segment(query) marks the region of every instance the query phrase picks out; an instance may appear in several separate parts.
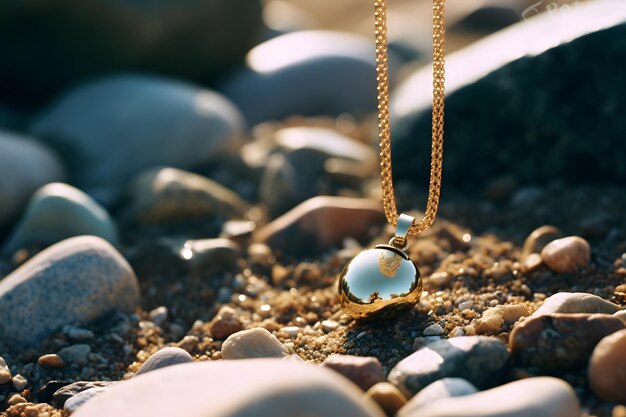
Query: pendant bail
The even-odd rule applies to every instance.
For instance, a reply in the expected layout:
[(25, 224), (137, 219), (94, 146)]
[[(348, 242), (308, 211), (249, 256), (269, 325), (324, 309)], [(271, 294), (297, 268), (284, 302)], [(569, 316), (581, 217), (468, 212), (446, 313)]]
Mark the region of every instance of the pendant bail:
[(408, 241), (406, 237), (410, 228), (414, 224), (415, 218), (409, 215), (403, 213), (397, 218), (396, 231), (395, 236), (391, 239), (389, 243), (395, 247), (402, 250), (406, 249), (408, 245)]

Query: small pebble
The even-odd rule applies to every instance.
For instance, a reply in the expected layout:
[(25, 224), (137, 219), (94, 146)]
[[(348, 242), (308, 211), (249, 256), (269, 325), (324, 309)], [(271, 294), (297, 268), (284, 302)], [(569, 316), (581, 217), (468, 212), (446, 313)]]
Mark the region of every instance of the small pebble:
[(331, 320), (325, 320), (321, 322), (322, 330), (326, 333), (328, 333), (332, 331), (337, 329), (339, 327), (339, 323), (337, 321)]
[(25, 389), (28, 384), (27, 379), (23, 376), (19, 374), (16, 375), (12, 377), (12, 383), (16, 391), (20, 392)]
[(149, 312), (149, 319), (158, 326), (160, 326), (167, 320), (168, 316), (168, 311), (167, 307), (163, 306), (159, 306)]
[(159, 350), (147, 359), (136, 372), (135, 376), (147, 373), (155, 370), (174, 365), (193, 362), (193, 358), (191, 356), (186, 350), (176, 347), (166, 347)]
[(603, 400), (622, 404), (626, 404), (626, 368), (626, 330), (621, 330), (601, 340), (595, 348), (589, 362), (589, 367), (588, 372), (590, 385), (592, 390), (597, 396)]
[(16, 394), (11, 395), (9, 399), (5, 402), (10, 406), (22, 403), (26, 403), (27, 401), (24, 397), (19, 394), (16, 393)]
[(67, 335), (71, 339), (77, 341), (81, 341), (90, 340), (96, 337), (92, 331), (74, 326), (63, 326), (63, 333)]
[(254, 329), (244, 330), (230, 335), (223, 343), (221, 352), (224, 359), (268, 358), (276, 357), (281, 358), (289, 354), (285, 346), (272, 334), (267, 330), (263, 328), (252, 328)]
[(358, 386), (364, 391), (366, 391), (376, 384), (385, 380), (385, 375), (382, 365), (378, 359), (374, 357), (366, 357), (347, 355), (335, 355), (328, 356), (321, 365), (325, 367), (334, 370), (348, 379)]
[(474, 302), (472, 300), (468, 300), (468, 301), (461, 302), (458, 306), (458, 309), (461, 311), (467, 310), (473, 307)]
[(232, 308), (228, 306), (223, 306), (218, 312), (216, 316), (213, 320), (210, 325), (211, 336), (215, 339), (220, 340), (224, 340), (233, 334), (244, 329), (242, 321), (237, 317), (237, 312)]
[(523, 268), (526, 273), (529, 273), (534, 271), (538, 269), (543, 263), (543, 259), (542, 259), (540, 254), (534, 253), (530, 253), (523, 262)]
[(595, 295), (587, 293), (580, 293), (560, 292), (551, 296), (545, 300), (542, 306), (533, 313), (532, 317), (555, 313), (564, 313), (613, 314), (619, 311), (620, 307)]
[(515, 322), (522, 317), (529, 316), (530, 312), (525, 304), (511, 304), (507, 305), (500, 305), (487, 309), (483, 314), (481, 318), (477, 320), (474, 326), (478, 334), (491, 334), (500, 331), (505, 322)]
[(371, 387), (365, 394), (365, 397), (370, 399), (377, 403), (386, 414), (390, 417), (395, 416), (399, 409), (406, 405), (407, 399), (403, 393), (393, 384), (386, 382), (379, 382)]
[(11, 381), (12, 380), (12, 376), (10, 371), (6, 366), (2, 366), (1, 368), (0, 366), (0, 385), (5, 384)]
[(442, 326), (436, 323), (430, 325), (424, 329), (423, 334), (425, 336), (437, 336), (443, 334), (443, 330)]
[(287, 326), (289, 327), (284, 327), (280, 329), (280, 331), (286, 334), (288, 338), (293, 339), (303, 330), (300, 327), (296, 326)]
[(63, 367), (65, 366), (65, 362), (63, 360), (59, 355), (55, 354), (46, 354), (38, 357), (38, 364), (44, 367), (54, 368)]
[(86, 344), (75, 344), (62, 349), (58, 353), (58, 354), (64, 362), (70, 364), (75, 363), (79, 365), (86, 365), (88, 362), (88, 356), (91, 352), (91, 346)]
[(524, 242), (522, 250), (522, 259), (526, 259), (530, 255), (534, 253), (537, 254), (541, 253), (542, 249), (549, 243), (563, 236), (562, 232), (554, 226), (544, 225), (533, 231)]
[(591, 259), (591, 249), (589, 243), (583, 238), (575, 236), (568, 237), (555, 240), (547, 244), (541, 251), (541, 256), (548, 268), (557, 273), (563, 273), (574, 272), (587, 266)]
[(612, 413), (612, 417), (626, 417), (626, 406), (622, 405), (619, 405), (614, 407)]

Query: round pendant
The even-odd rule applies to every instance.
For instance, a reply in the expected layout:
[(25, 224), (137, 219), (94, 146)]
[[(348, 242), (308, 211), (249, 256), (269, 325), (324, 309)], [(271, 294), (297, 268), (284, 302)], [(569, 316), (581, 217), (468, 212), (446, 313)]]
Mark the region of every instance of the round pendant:
[[(412, 308), (419, 301), (422, 291), (422, 284), (419, 271), (404, 251), (391, 245), (378, 245), (373, 249), (361, 252), (346, 265), (341, 274), (338, 287), (340, 303), (345, 313), (355, 319), (384, 319), (392, 317)], [(400, 224), (400, 219), (398, 225), (399, 232), (395, 235), (404, 238), (408, 226)], [(410, 218), (409, 227), (413, 220), (411, 216), (401, 215)], [(403, 218), (404, 223), (409, 220)]]

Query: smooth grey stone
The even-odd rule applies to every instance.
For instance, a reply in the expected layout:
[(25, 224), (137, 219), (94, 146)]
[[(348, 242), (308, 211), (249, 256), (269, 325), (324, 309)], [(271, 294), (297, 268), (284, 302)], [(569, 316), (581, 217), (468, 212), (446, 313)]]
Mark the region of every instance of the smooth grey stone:
[(406, 414), (410, 415), (417, 412), (419, 408), (427, 406), (435, 401), (446, 398), (451, 398), (473, 394), (479, 391), (471, 383), (461, 378), (444, 378), (430, 384), (420, 391), (407, 402), (402, 408), (401, 416)]
[(531, 315), (534, 317), (556, 313), (576, 313), (599, 314), (614, 314), (620, 310), (620, 306), (603, 299), (597, 295), (586, 293), (581, 293), (559, 292), (547, 298), (541, 306)]
[(240, 359), (263, 358), (285, 358), (289, 353), (286, 347), (279, 341), (277, 337), (264, 328), (257, 327), (248, 330), (244, 330), (231, 334), (222, 345), (221, 352), (223, 359)]
[(139, 286), (133, 270), (124, 258), (107, 242), (100, 238), (92, 236), (81, 236), (65, 240), (50, 247), (37, 255), (0, 281), (0, 341), (8, 346), (29, 347), (44, 337), (68, 324), (83, 325), (114, 311), (132, 312), (139, 302)]
[(91, 352), (91, 346), (86, 344), (76, 344), (63, 348), (57, 353), (66, 364), (70, 364), (75, 363), (79, 365), (86, 365), (88, 361), (88, 356)]
[[(106, 73), (116, 73), (129, 70), (165, 74), (178, 78), (207, 81), (225, 73), (234, 65), (241, 62), (246, 52), (258, 42), (263, 25), (261, 0), (132, 0), (84, 0), (78, 1), (50, 0), (35, 5), (22, 2), (0, 2), (0, 14), (3, 23), (0, 27), (0, 96), (9, 102), (24, 104), (41, 104), (75, 83)], [(37, 35), (33, 35), (32, 28), (37, 28)]]
[(288, 417), (296, 416), (323, 417), (339, 415), (343, 417), (384, 417), (384, 413), (355, 386), (330, 370), (297, 361), (277, 359), (256, 359), (252, 360), (199, 362), (161, 369), (121, 383), (107, 392), (91, 400), (75, 413), (75, 417), (131, 417), (139, 416), (168, 417), (172, 416), (201, 417)]
[(193, 362), (193, 359), (189, 353), (181, 348), (173, 347), (168, 347), (160, 349), (146, 360), (137, 371), (134, 376), (138, 376), (150, 372), (166, 367), (179, 364)]
[(35, 244), (49, 245), (74, 236), (87, 235), (99, 236), (114, 245), (118, 245), (118, 235), (116, 225), (106, 210), (90, 197), (81, 191), (69, 185), (61, 183), (50, 183), (38, 189), (31, 198), (24, 214), (3, 248), (3, 253), (10, 254), (22, 248)]
[(188, 268), (193, 271), (204, 271), (208, 270), (217, 271), (232, 271), (236, 269), (241, 252), (241, 247), (231, 240), (223, 238), (208, 239), (190, 240), (185, 242), (179, 252), (181, 258), (185, 260)]
[(46, 183), (65, 180), (65, 170), (62, 164), (55, 154), (45, 146), (28, 137), (0, 130), (0, 229), (6, 226), (15, 219), (26, 204), (33, 192)]
[(65, 402), (63, 409), (66, 413), (71, 414), (75, 412), (88, 401), (97, 396), (106, 392), (110, 389), (102, 387), (103, 388), (93, 388), (85, 390), (70, 398)]
[(319, 115), (337, 116), (343, 113), (349, 113), (360, 116), (376, 110), (376, 82), (374, 42), (356, 35), (329, 31), (298, 31), (273, 38), (253, 48), (248, 54), (245, 68), (225, 80), (217, 88), (233, 101), (242, 111), (251, 126), (267, 120), (281, 120), (292, 115), (314, 116)]
[[(614, 64), (626, 56), (626, 11), (621, 0), (601, 0), (578, 4), (565, 13), (547, 13), (511, 26), (446, 57), (446, 142), (444, 183), (458, 185), (479, 194), (481, 183), (505, 174), (515, 176), (521, 184), (549, 182), (559, 178), (571, 181), (626, 181), (626, 150), (623, 139), (626, 123), (622, 115), (626, 113), (626, 80)], [(393, 128), (394, 177), (414, 183), (428, 176), (430, 153), (423, 152), (425, 143), (414, 139), (431, 137), (432, 73), (428, 65), (408, 77), (391, 95), (391, 124)], [(593, 65), (585, 65), (589, 58), (593, 56)]]
[(510, 356), (505, 344), (496, 338), (481, 336), (465, 336), (435, 341), (428, 344), (398, 363), (390, 372), (388, 380), (399, 388), (407, 397), (411, 397), (433, 382), (443, 378), (451, 377), (462, 378), (479, 388), (483, 388), (497, 384), (500, 373), (507, 364)]
[(570, 385), (560, 379), (549, 377), (537, 377), (523, 379), (488, 390), (474, 394), (437, 400), (416, 409), (412, 408), (410, 400), (398, 413), (398, 417), (541, 417), (580, 417), (581, 411), (576, 394)]
[(76, 381), (62, 387), (54, 391), (51, 398), (53, 405), (59, 408), (64, 408), (64, 404), (70, 399), (78, 395), (82, 392), (93, 389), (106, 388), (110, 387), (118, 383), (117, 381)]
[(244, 132), (243, 120), (238, 110), (228, 100), (216, 93), (185, 83), (164, 78), (140, 75), (120, 75), (94, 81), (71, 90), (50, 107), (34, 124), (31, 130), (48, 144), (62, 153), (72, 168), (73, 181), (77, 186), (107, 205), (114, 201), (129, 178), (148, 168), (162, 166), (190, 169), (221, 157), (230, 152), (237, 146), (237, 138)]

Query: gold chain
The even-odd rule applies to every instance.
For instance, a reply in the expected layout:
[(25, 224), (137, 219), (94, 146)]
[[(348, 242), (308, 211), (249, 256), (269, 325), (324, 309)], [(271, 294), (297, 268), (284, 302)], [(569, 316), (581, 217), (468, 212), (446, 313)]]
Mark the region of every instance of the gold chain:
[[(416, 235), (428, 229), (434, 221), (438, 210), (442, 173), (444, 118), (445, 44), (445, 0), (433, 0), (433, 93), (431, 162), (429, 191), (426, 209), (423, 219), (418, 223), (413, 223), (409, 229), (408, 234)], [(384, 209), (388, 222), (395, 226), (398, 218), (392, 180), (391, 147), (389, 109), (386, 4), (386, 0), (375, 0), (375, 29), (378, 94), (380, 157), (383, 203)]]

